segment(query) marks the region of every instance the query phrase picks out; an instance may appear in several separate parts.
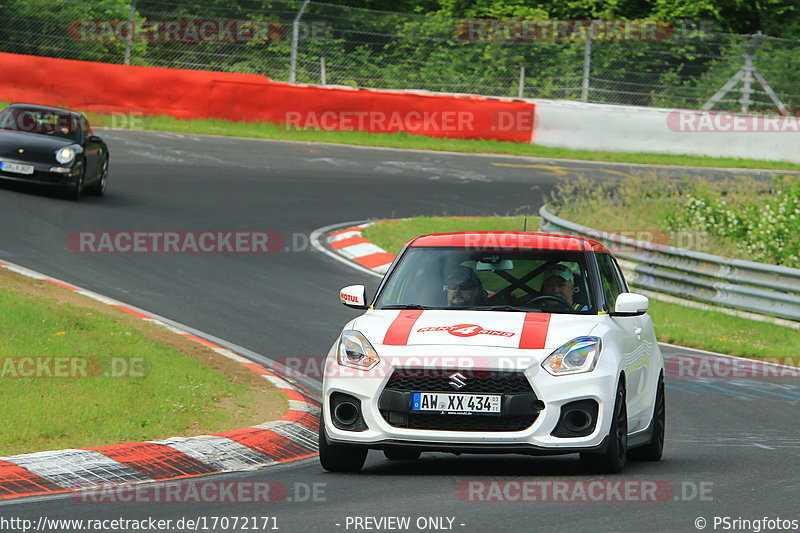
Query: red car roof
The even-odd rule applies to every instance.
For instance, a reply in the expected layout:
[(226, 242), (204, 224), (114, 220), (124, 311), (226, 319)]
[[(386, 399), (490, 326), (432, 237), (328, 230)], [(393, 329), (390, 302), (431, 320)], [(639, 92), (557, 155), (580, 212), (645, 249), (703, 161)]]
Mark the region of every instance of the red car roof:
[(600, 242), (580, 237), (526, 232), (499, 232), (485, 231), (483, 232), (468, 232), (433, 234), (418, 237), (408, 242), (405, 246), (418, 247), (470, 247), (494, 249), (510, 248), (514, 249), (586, 251), (609, 252)]

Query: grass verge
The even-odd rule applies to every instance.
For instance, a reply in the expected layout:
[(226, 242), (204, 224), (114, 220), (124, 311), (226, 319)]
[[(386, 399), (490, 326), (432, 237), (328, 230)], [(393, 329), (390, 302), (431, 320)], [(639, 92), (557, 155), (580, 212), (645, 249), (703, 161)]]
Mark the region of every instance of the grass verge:
[[(394, 220), (377, 224), (367, 227), (363, 233), (364, 237), (380, 246), (387, 251), (397, 255), (407, 241), (417, 236), (434, 233), (444, 233), (466, 231), (522, 231), (525, 225), (524, 216), (493, 216), (491, 217), (418, 217), (400, 220)], [(527, 231), (535, 231), (538, 227), (539, 217), (527, 217)]]
[[(624, 153), (553, 148), (527, 144), (486, 140), (443, 139), (403, 133), (387, 134), (346, 131), (328, 131), (287, 129), (281, 125), (261, 122), (238, 122), (212, 119), (182, 120), (167, 116), (137, 116), (132, 117), (136, 129), (198, 134), (206, 134), (263, 139), (345, 144), (364, 146), (506, 155), (602, 162), (613, 162), (703, 167), (800, 171), (800, 164), (743, 159), (644, 153)], [(121, 118), (93, 113), (88, 113), (91, 123), (96, 126), (129, 128), (131, 121), (126, 115), (124, 126)], [(8, 103), (0, 102), (0, 109)]]
[[(800, 353), (800, 337), (794, 329), (762, 322), (753, 321), (719, 312), (692, 308), (672, 303), (651, 300), (649, 313), (655, 322), (657, 336), (660, 341), (700, 349), (746, 357), (761, 358), (796, 364), (800, 363), (794, 354)], [(470, 218), (436, 217), (418, 217), (406, 220), (388, 221), (368, 227), (363, 233), (366, 238), (388, 251), (396, 254), (408, 240), (421, 234), (476, 230), (520, 231), (522, 227), (522, 216), (504, 217), (495, 216)], [(528, 230), (538, 229), (538, 219), (528, 219)]]
[(128, 314), (45, 282), (27, 279), (0, 268), (0, 378), (2, 382), (0, 411), (0, 456), (52, 449), (95, 446), (215, 432), (261, 423), (280, 417), (288, 406), (283, 394), (244, 366), (229, 360), (194, 342)]
[(755, 321), (718, 312), (699, 309), (651, 299), (649, 313), (655, 322), (657, 336), (659, 341), (743, 357), (762, 358), (787, 364), (800, 365), (800, 361), (796, 354), (800, 353), (800, 336), (796, 330), (778, 325)]

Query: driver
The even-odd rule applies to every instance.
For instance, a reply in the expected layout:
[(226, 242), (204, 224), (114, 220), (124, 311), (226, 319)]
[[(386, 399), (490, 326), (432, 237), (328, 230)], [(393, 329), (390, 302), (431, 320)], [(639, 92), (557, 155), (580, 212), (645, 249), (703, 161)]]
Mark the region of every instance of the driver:
[(463, 306), (482, 305), (485, 301), (485, 293), (483, 290), (481, 282), (477, 275), (471, 268), (464, 266), (459, 266), (449, 271), (445, 279), (444, 289), (447, 295), (447, 304), (450, 306)]
[[(588, 306), (572, 301), (575, 291), (573, 271), (567, 266), (560, 264), (556, 264), (544, 273), (541, 295), (557, 297), (566, 301), (573, 310), (580, 311), (588, 310)], [(556, 302), (551, 300), (550, 302), (544, 301), (548, 305), (558, 306)]]

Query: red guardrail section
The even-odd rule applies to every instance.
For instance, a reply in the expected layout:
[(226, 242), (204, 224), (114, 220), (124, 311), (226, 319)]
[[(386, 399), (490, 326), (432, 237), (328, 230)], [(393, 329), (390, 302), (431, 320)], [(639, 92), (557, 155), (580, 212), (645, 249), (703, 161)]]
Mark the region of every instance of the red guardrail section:
[(0, 100), (62, 106), (95, 113), (140, 112), (146, 115), (167, 115), (182, 119), (199, 118), (217, 118), (238, 121), (262, 121), (285, 124), (289, 127), (307, 127), (336, 130), (356, 130), (386, 133), (403, 132), (447, 138), (484, 139), (530, 143), (533, 134), (534, 103), (496, 100), (478, 96), (427, 95), (398, 92), (302, 86), (276, 82), (259, 75), (119, 65), (0, 53)]

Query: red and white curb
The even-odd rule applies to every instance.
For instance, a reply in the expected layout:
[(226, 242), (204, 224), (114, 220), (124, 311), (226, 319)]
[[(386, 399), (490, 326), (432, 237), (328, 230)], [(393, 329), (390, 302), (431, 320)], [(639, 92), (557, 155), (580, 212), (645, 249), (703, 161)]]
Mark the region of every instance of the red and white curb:
[[(345, 224), (341, 224), (319, 229), (312, 233), (311, 242), (320, 250), (330, 255), (362, 270), (381, 276), (385, 274), (396, 256), (379, 247), (364, 237), (362, 233), (364, 229), (378, 222), (366, 222), (368, 223)], [(319, 243), (324, 241), (329, 249), (321, 247)]]
[(0, 500), (25, 496), (71, 492), (114, 485), (167, 480), (216, 473), (255, 469), (296, 460), (316, 455), (320, 408), (314, 396), (297, 384), (289, 382), (267, 368), (178, 326), (166, 322), (142, 310), (23, 267), (6, 262), (0, 262), (0, 267), (28, 277), (53, 284), (117, 308), (200, 343), (221, 355), (237, 362), (256, 372), (283, 391), (289, 401), (289, 410), (278, 420), (255, 426), (195, 437), (174, 437), (163, 440), (31, 453), (0, 458)]

